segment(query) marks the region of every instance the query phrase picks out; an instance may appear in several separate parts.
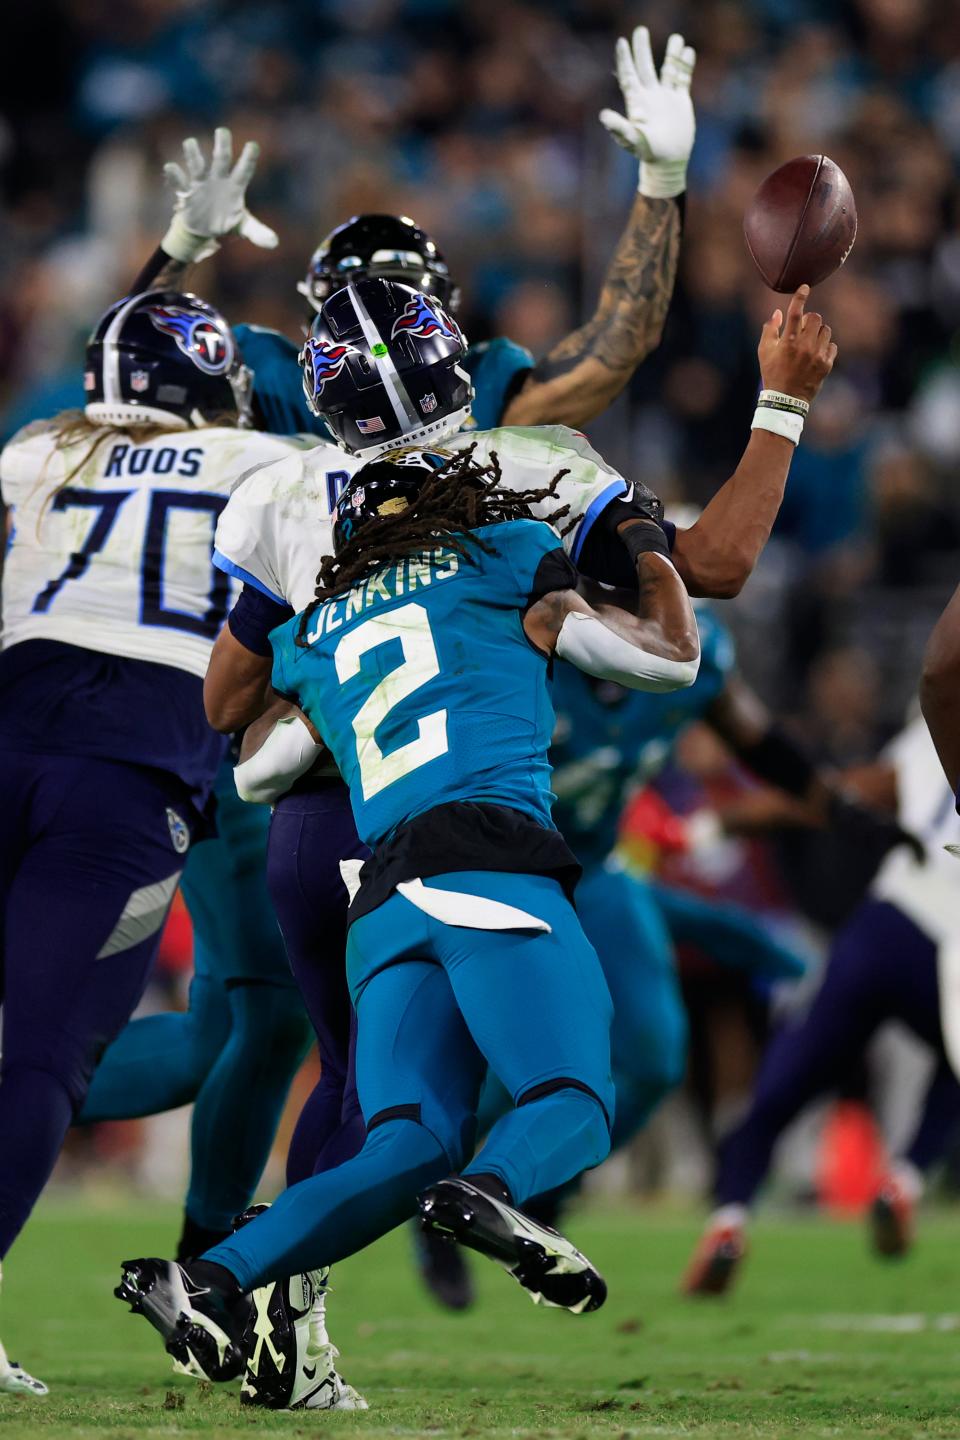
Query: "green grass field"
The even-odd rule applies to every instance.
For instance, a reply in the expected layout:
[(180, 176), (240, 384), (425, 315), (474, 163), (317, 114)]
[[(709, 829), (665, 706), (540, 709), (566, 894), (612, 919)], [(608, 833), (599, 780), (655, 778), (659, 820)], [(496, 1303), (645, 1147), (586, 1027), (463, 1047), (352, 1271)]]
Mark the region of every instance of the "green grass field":
[(929, 1218), (914, 1258), (882, 1266), (868, 1256), (859, 1226), (810, 1219), (761, 1221), (739, 1292), (725, 1302), (684, 1302), (674, 1288), (696, 1232), (696, 1220), (644, 1209), (586, 1210), (568, 1228), (607, 1274), (611, 1297), (601, 1313), (581, 1318), (537, 1310), (502, 1271), (477, 1263), (480, 1305), (465, 1317), (442, 1313), (421, 1293), (408, 1264), (407, 1236), (396, 1234), (339, 1268), (330, 1308), (330, 1332), (342, 1350), (342, 1371), (371, 1401), (367, 1414), (280, 1414), (240, 1410), (235, 1387), (205, 1387), (172, 1377), (155, 1333), (111, 1297), (120, 1257), (169, 1250), (176, 1219), (169, 1210), (76, 1208), (56, 1201), (40, 1209), (6, 1267), (0, 1331), (9, 1349), (52, 1387), (47, 1401), (0, 1397), (0, 1440), (107, 1438), (118, 1440), (232, 1440), (260, 1431), (290, 1435), (389, 1436), (703, 1437), (960, 1437), (960, 1253), (957, 1219), (946, 1213)]

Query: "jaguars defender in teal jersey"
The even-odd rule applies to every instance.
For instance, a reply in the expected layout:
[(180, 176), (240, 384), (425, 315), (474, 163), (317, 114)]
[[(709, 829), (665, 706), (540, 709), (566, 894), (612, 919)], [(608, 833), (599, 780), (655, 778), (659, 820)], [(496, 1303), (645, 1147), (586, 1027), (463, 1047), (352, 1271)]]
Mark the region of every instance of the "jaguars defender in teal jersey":
[[(606, 1286), (592, 1265), (566, 1239), (526, 1218), (516, 1206), (599, 1162), (607, 1152), (614, 1100), (609, 1057), (610, 1000), (602, 972), (568, 899), (578, 868), (550, 817), (548, 745), (554, 722), (547, 672), (554, 655), (629, 686), (665, 691), (692, 684), (700, 661), (696, 622), (684, 587), (671, 563), (656, 498), (619, 528), (637, 570), (637, 592), (614, 592), (581, 582), (551, 525), (531, 519), (529, 505), (546, 494), (500, 489), (499, 465), (477, 466), (472, 455), (400, 450), (362, 466), (339, 501), (332, 557), (321, 563), (316, 601), (273, 633), (274, 687), (298, 706), (348, 782), (359, 834), (371, 848), (350, 907), (347, 971), (357, 1015), (357, 1079), (368, 1136), (356, 1158), (287, 1190), (270, 1209), (194, 1263), (128, 1261), (119, 1290), (171, 1342), (201, 1314), (224, 1346), (242, 1292), (269, 1289), (250, 1337), (246, 1383), (259, 1397), (289, 1369), (287, 1288), (273, 1282), (335, 1262), (410, 1215), (418, 1189), (423, 1222), (503, 1264), (536, 1300), (579, 1313), (601, 1305)], [(493, 1129), (479, 1158), (471, 1159), (480, 1086), (488, 1065), (507, 1088), (515, 1106)]]
[[(193, 1162), (180, 1253), (195, 1254), (228, 1228), (230, 1216), (248, 1204), (272, 1139), (271, 1116), (278, 1111), (305, 1043), (304, 1023), (263, 879), (269, 812), (239, 803), (228, 768), (217, 787), (221, 840), (196, 849), (183, 883), (195, 929), (195, 974), (188, 1013), (136, 1020), (106, 1054), (87, 1102), (86, 1121), (152, 1112), (199, 1097), (193, 1124)], [(695, 125), (689, 91), (694, 52), (673, 36), (660, 77), (655, 72), (645, 29), (629, 45), (620, 41), (617, 64), (627, 115), (604, 112), (603, 122), (621, 145), (642, 160), (638, 193), (600, 294), (595, 316), (535, 364), (528, 350), (503, 336), (470, 348), (465, 363), (474, 388), (472, 423), (482, 430), (503, 424), (586, 424), (609, 405), (660, 338), (674, 282), (680, 239), (682, 194)], [(253, 176), (259, 147), (247, 143), (234, 165), (230, 131), (218, 129), (209, 166), (195, 139), (184, 142), (182, 164), (165, 167), (177, 197), (175, 215), (160, 247), (131, 289), (182, 281), (187, 267), (214, 253), (222, 239), (233, 234), (270, 249), (278, 237), (246, 208), (246, 189)], [(407, 218), (367, 214), (338, 227), (318, 247), (298, 288), (315, 311), (330, 292), (366, 274), (399, 279), (456, 306), (457, 290), (435, 241)], [(246, 363), (256, 374), (256, 424), (278, 434), (306, 432), (328, 439), (324, 423), (305, 406), (294, 341), (275, 330), (240, 323), (233, 328)], [(253, 1126), (245, 1102), (252, 1059), (263, 1095), (263, 1124)], [(330, 484), (342, 483), (348, 471), (333, 467)]]

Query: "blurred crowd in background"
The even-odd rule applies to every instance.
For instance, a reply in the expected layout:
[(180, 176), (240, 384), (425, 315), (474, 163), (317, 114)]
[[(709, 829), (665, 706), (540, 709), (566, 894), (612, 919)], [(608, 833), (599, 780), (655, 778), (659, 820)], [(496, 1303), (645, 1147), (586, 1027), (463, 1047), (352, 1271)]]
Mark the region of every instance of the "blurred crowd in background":
[[(698, 121), (678, 286), (663, 344), (591, 436), (608, 458), (676, 503), (703, 504), (732, 470), (746, 438), (757, 386), (756, 339), (775, 301), (756, 273), (742, 241), (742, 212), (763, 175), (796, 153), (828, 152), (850, 177), (859, 207), (860, 236), (845, 269), (814, 293), (840, 344), (840, 360), (805, 429), (774, 540), (742, 597), (726, 609), (740, 643), (741, 667), (765, 699), (790, 719), (824, 760), (844, 767), (868, 759), (899, 726), (916, 685), (922, 644), (957, 577), (960, 543), (960, 9), (955, 0), (532, 0), (123, 0), (21, 0), (6, 9), (0, 86), (0, 436), (59, 407), (76, 382), (84, 338), (99, 310), (122, 292), (165, 230), (171, 203), (160, 173), (189, 133), (207, 140), (216, 123), (263, 147), (250, 207), (282, 236), (274, 253), (231, 241), (192, 281), (230, 317), (300, 333), (306, 307), (294, 288), (314, 247), (330, 227), (362, 209), (406, 213), (436, 236), (463, 291), (461, 319), (471, 340), (504, 333), (540, 355), (590, 313), (631, 203), (637, 170), (597, 123), (599, 109), (620, 103), (612, 68), (614, 39), (640, 21), (650, 25), (657, 56), (671, 30), (681, 30), (699, 53), (693, 93)], [(691, 741), (682, 757), (698, 785), (724, 777), (724, 757)], [(777, 880), (758, 882), (758, 860), (738, 857), (773, 909), (790, 910)]]

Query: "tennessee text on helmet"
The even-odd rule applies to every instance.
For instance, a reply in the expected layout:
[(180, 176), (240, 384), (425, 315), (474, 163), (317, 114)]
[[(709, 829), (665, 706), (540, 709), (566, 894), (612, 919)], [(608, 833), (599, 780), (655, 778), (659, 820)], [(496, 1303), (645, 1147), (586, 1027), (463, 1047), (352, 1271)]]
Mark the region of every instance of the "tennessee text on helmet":
[(334, 292), (321, 306), (299, 357), (307, 408), (321, 417), (340, 445), (352, 453), (371, 457), (406, 441), (429, 442), (456, 432), (467, 420), (473, 395), (472, 382), (463, 364), (467, 343), (457, 324), (436, 298), (395, 281), (368, 277)]
[(242, 363), (235, 337), (226, 319), (212, 306), (195, 296), (165, 289), (127, 297), (114, 305), (101, 317), (87, 344), (84, 378), (86, 416), (95, 423), (116, 426), (158, 424), (171, 428), (210, 424), (223, 416), (236, 416), (240, 426), (249, 425), (253, 375)]

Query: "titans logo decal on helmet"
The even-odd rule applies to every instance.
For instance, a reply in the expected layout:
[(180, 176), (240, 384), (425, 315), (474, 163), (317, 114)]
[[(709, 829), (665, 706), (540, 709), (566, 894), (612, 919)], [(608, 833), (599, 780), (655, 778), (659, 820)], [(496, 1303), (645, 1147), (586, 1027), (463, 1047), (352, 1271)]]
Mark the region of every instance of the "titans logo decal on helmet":
[(303, 368), (305, 382), (315, 401), (319, 398), (326, 384), (341, 374), (349, 353), (357, 353), (354, 346), (346, 344), (336, 344), (328, 340), (308, 338), (299, 357)]
[(394, 323), (391, 334), (391, 339), (400, 334), (426, 338), (435, 335), (440, 335), (454, 340), (461, 338), (438, 302), (432, 297), (418, 293), (407, 302), (402, 313)]
[(217, 326), (212, 320), (203, 315), (176, 306), (152, 306), (146, 311), (157, 330), (174, 338), (178, 348), (202, 371), (209, 375), (223, 375), (229, 370), (234, 358), (234, 343), (231, 335)]

